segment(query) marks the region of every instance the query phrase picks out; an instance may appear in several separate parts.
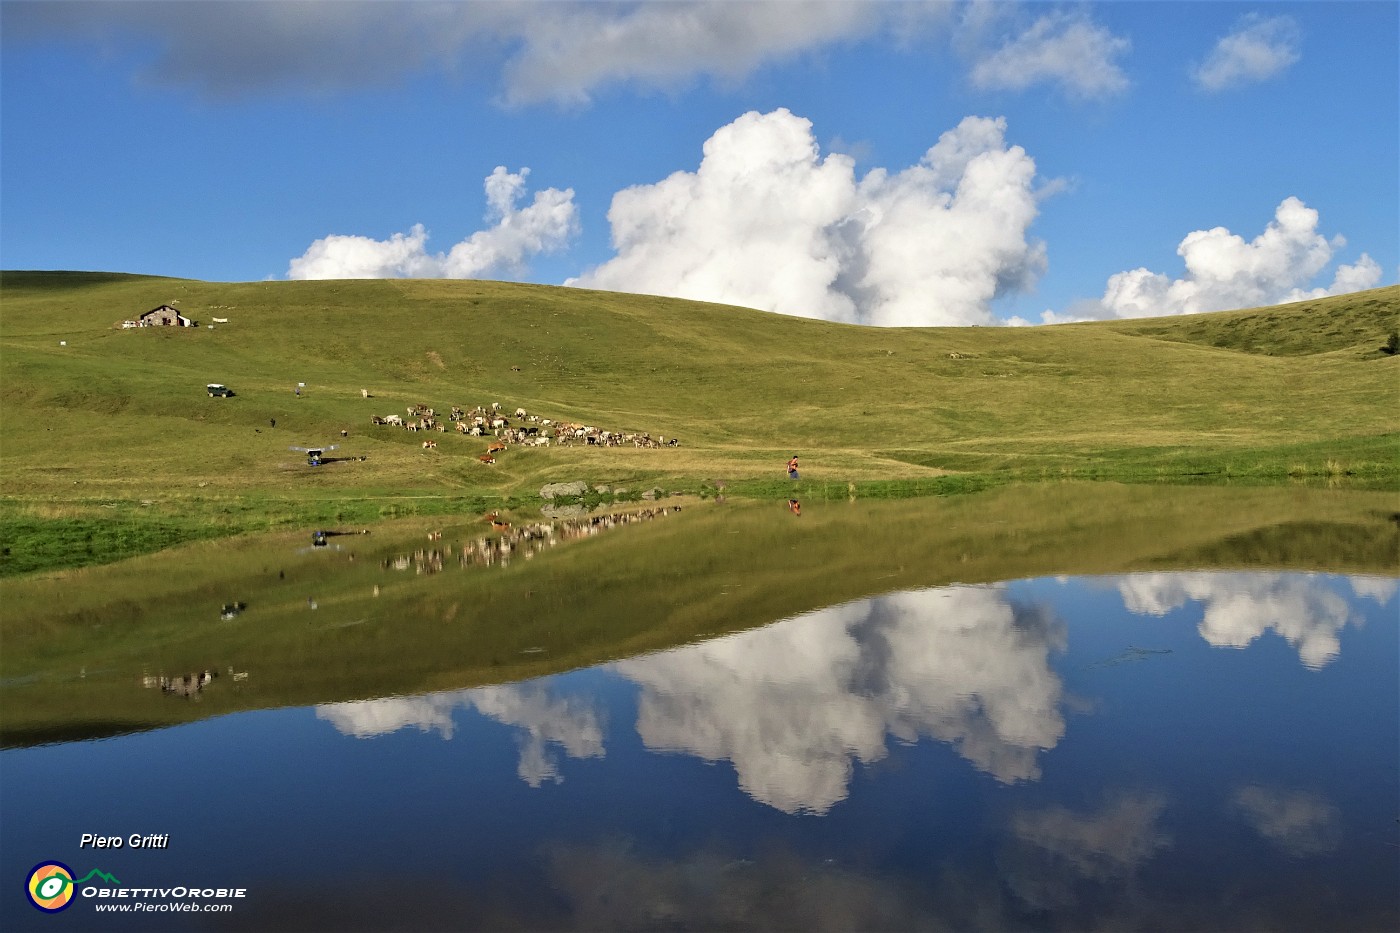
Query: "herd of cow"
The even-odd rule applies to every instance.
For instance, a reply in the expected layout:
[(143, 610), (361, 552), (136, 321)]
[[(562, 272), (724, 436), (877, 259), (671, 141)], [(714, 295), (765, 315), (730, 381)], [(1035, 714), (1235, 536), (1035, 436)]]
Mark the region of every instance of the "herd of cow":
[[(486, 451), (477, 459), (488, 464), (495, 463), (495, 455), (508, 449), (509, 445), (532, 446), (568, 446), (574, 444), (611, 447), (631, 445), (640, 448), (679, 447), (679, 438), (653, 437), (648, 433), (620, 432), (574, 422), (565, 422), (539, 417), (519, 407), (509, 416), (498, 402), (468, 410), (453, 406), (444, 422), (433, 408), (420, 404), (406, 407), (407, 417), (394, 414), (370, 417), (373, 425), (398, 427), (410, 431), (454, 432), (466, 436), (492, 439)], [(423, 440), (423, 449), (436, 449), (437, 441)]]

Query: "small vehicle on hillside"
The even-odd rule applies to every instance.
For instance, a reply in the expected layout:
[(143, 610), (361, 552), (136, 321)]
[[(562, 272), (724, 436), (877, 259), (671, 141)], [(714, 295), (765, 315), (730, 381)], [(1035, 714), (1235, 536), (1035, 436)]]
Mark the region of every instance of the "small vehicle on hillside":
[(222, 384), (212, 383), (206, 386), (209, 397), (231, 397), (235, 395), (234, 391)]
[(324, 447), (312, 447), (312, 448), (297, 446), (293, 446), (288, 449), (301, 452), (307, 454), (307, 461), (308, 465), (314, 467), (322, 465), (324, 459), (324, 454), (329, 451), (337, 449), (338, 445), (332, 445)]

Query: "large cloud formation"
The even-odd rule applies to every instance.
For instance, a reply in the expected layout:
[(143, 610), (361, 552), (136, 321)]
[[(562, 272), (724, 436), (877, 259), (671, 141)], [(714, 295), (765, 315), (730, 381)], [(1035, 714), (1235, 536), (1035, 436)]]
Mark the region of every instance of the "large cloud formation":
[(488, 205), (487, 220), (494, 221), (494, 227), (476, 232), (444, 254), (431, 254), (426, 250), (427, 232), (421, 224), (414, 225), (408, 234), (398, 233), (383, 241), (362, 236), (333, 234), (313, 242), (302, 256), (291, 260), (287, 274), (290, 279), (330, 279), (418, 277), (467, 278), (502, 272), (521, 274), (529, 257), (562, 249), (579, 230), (573, 190), (550, 188), (535, 194), (532, 203), (522, 209), (515, 206), (524, 192), (528, 167), (513, 174), (498, 165), (484, 183)]
[(1044, 323), (1103, 318), (1129, 318), (1186, 314), (1255, 307), (1359, 291), (1375, 287), (1381, 281), (1381, 266), (1364, 252), (1354, 264), (1337, 266), (1331, 287), (1307, 287), (1332, 262), (1336, 251), (1346, 245), (1341, 235), (1328, 239), (1318, 232), (1319, 213), (1294, 196), (1279, 203), (1273, 219), (1260, 235), (1249, 241), (1223, 227), (1192, 231), (1181, 241), (1176, 252), (1185, 261), (1186, 275), (1176, 279), (1143, 267), (1111, 275), (1101, 299), (1076, 305), (1068, 314), (1044, 313)]
[(1034, 160), (1020, 147), (1006, 145), (1004, 118), (967, 117), (929, 149), (918, 164), (894, 173), (879, 167), (857, 180), (852, 159), (840, 154), (820, 155), (810, 121), (781, 108), (765, 115), (750, 111), (717, 131), (705, 143), (697, 172), (680, 171), (655, 184), (632, 187), (616, 194), (608, 215), (617, 256), (566, 284), (735, 304), (792, 315), (882, 326), (995, 324), (989, 303), (1001, 294), (1031, 285), (1045, 266), (1045, 246), (1026, 237), (1038, 210)]

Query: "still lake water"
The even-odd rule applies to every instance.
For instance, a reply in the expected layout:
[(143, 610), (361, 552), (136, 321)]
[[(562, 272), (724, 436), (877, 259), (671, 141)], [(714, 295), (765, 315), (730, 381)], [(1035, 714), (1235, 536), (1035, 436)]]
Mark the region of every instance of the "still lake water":
[[(106, 738), (6, 748), (0, 755), (4, 929), (410, 929), (1195, 930), (1400, 928), (1400, 596), (1396, 574), (1238, 569), (1154, 570), (901, 587), (798, 612), (746, 628), (543, 676), (455, 689), (242, 711)], [(100, 876), (62, 913), (43, 915), (26, 901), (21, 880), (43, 860), (63, 861), (79, 877), (100, 869), (126, 888), (245, 888), (229, 913), (98, 913), (102, 903), (170, 903), (158, 893), (103, 898)], [(360, 560), (356, 580), (451, 588), (510, 568), (478, 559), (470, 541), (434, 561), (424, 547)], [(79, 847), (80, 835), (169, 834), (168, 849)], [(549, 580), (568, 548), (534, 552), (531, 580)], [(200, 691), (209, 702), (238, 689), (232, 667)], [(187, 710), (202, 699), (143, 691)], [(726, 575), (720, 593), (738, 594), (743, 575)], [(641, 528), (616, 527), (608, 535), (645, 535)], [(550, 646), (517, 648), (528, 659)]]

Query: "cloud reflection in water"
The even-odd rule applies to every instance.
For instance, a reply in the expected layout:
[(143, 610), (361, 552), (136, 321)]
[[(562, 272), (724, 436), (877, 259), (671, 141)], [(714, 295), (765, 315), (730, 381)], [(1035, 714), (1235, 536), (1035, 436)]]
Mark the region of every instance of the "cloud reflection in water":
[(604, 757), (604, 718), (593, 705), (575, 696), (559, 696), (540, 681), (522, 684), (501, 685), (415, 697), (397, 697), (317, 706), (316, 717), (329, 721), (343, 734), (364, 738), (386, 734), (412, 726), (424, 732), (436, 731), (446, 740), (453, 735), (453, 709), (475, 707), (486, 717), (519, 729), (518, 740), (521, 752), (517, 773), (530, 787), (539, 787), (546, 779), (560, 783), (559, 758), (550, 746), (559, 746), (570, 759)]
[[(1117, 586), (1128, 612), (1162, 616), (1191, 602), (1203, 603), (1203, 616), (1197, 630), (1211, 646), (1244, 648), (1271, 629), (1297, 648), (1300, 659), (1307, 668), (1318, 670), (1336, 659), (1340, 651), (1340, 632), (1346, 625), (1361, 623), (1345, 595), (1331, 586), (1332, 578), (1310, 574), (1284, 573), (1162, 573), (1132, 574), (1119, 579)], [(1397, 581), (1371, 577), (1350, 578), (1354, 594), (1383, 603), (1396, 593)]]
[(847, 794), (854, 761), (870, 763), (885, 757), (887, 737), (911, 743), (926, 735), (951, 744), (976, 767), (1007, 783), (1039, 777), (1038, 751), (1054, 747), (1064, 734), (1061, 679), (1050, 668), (1049, 655), (1065, 646), (1065, 626), (1039, 610), (1011, 605), (1002, 587), (960, 586), (892, 594), (822, 610), (748, 632), (615, 664), (616, 671), (640, 685), (638, 730), (647, 747), (732, 762), (745, 793), (784, 812), (824, 813)]
[[(1014, 603), (1006, 586), (958, 586), (893, 593), (819, 610), (753, 630), (614, 663), (605, 669), (638, 686), (636, 731), (647, 749), (732, 763), (740, 788), (753, 799), (787, 813), (824, 814), (847, 796), (856, 762), (870, 764), (885, 758), (890, 740), (911, 744), (928, 737), (948, 744), (973, 766), (1006, 784), (1040, 778), (1039, 753), (1054, 748), (1065, 734), (1064, 712), (1072, 703), (1050, 661), (1067, 647), (1067, 626), (1044, 607)], [(1296, 647), (1304, 664), (1316, 670), (1336, 659), (1342, 627), (1361, 621), (1338, 586), (1346, 579), (1357, 597), (1386, 602), (1396, 594), (1397, 581), (1385, 578), (1273, 573), (1144, 573), (1113, 579), (1128, 612), (1161, 616), (1194, 601), (1205, 604), (1198, 631), (1213, 646), (1245, 647), (1272, 628)], [(454, 708), (469, 708), (518, 730), (518, 776), (532, 787), (562, 781), (561, 758), (585, 759), (605, 756), (603, 698), (560, 692), (552, 679), (435, 694), (319, 706), (317, 714), (345, 734), (369, 738), (410, 727), (452, 738)], [(1256, 792), (1234, 801), (1245, 816), (1267, 810), (1300, 812), (1296, 800), (1264, 805)], [(1266, 837), (1279, 840), (1279, 833), (1252, 820)]]

